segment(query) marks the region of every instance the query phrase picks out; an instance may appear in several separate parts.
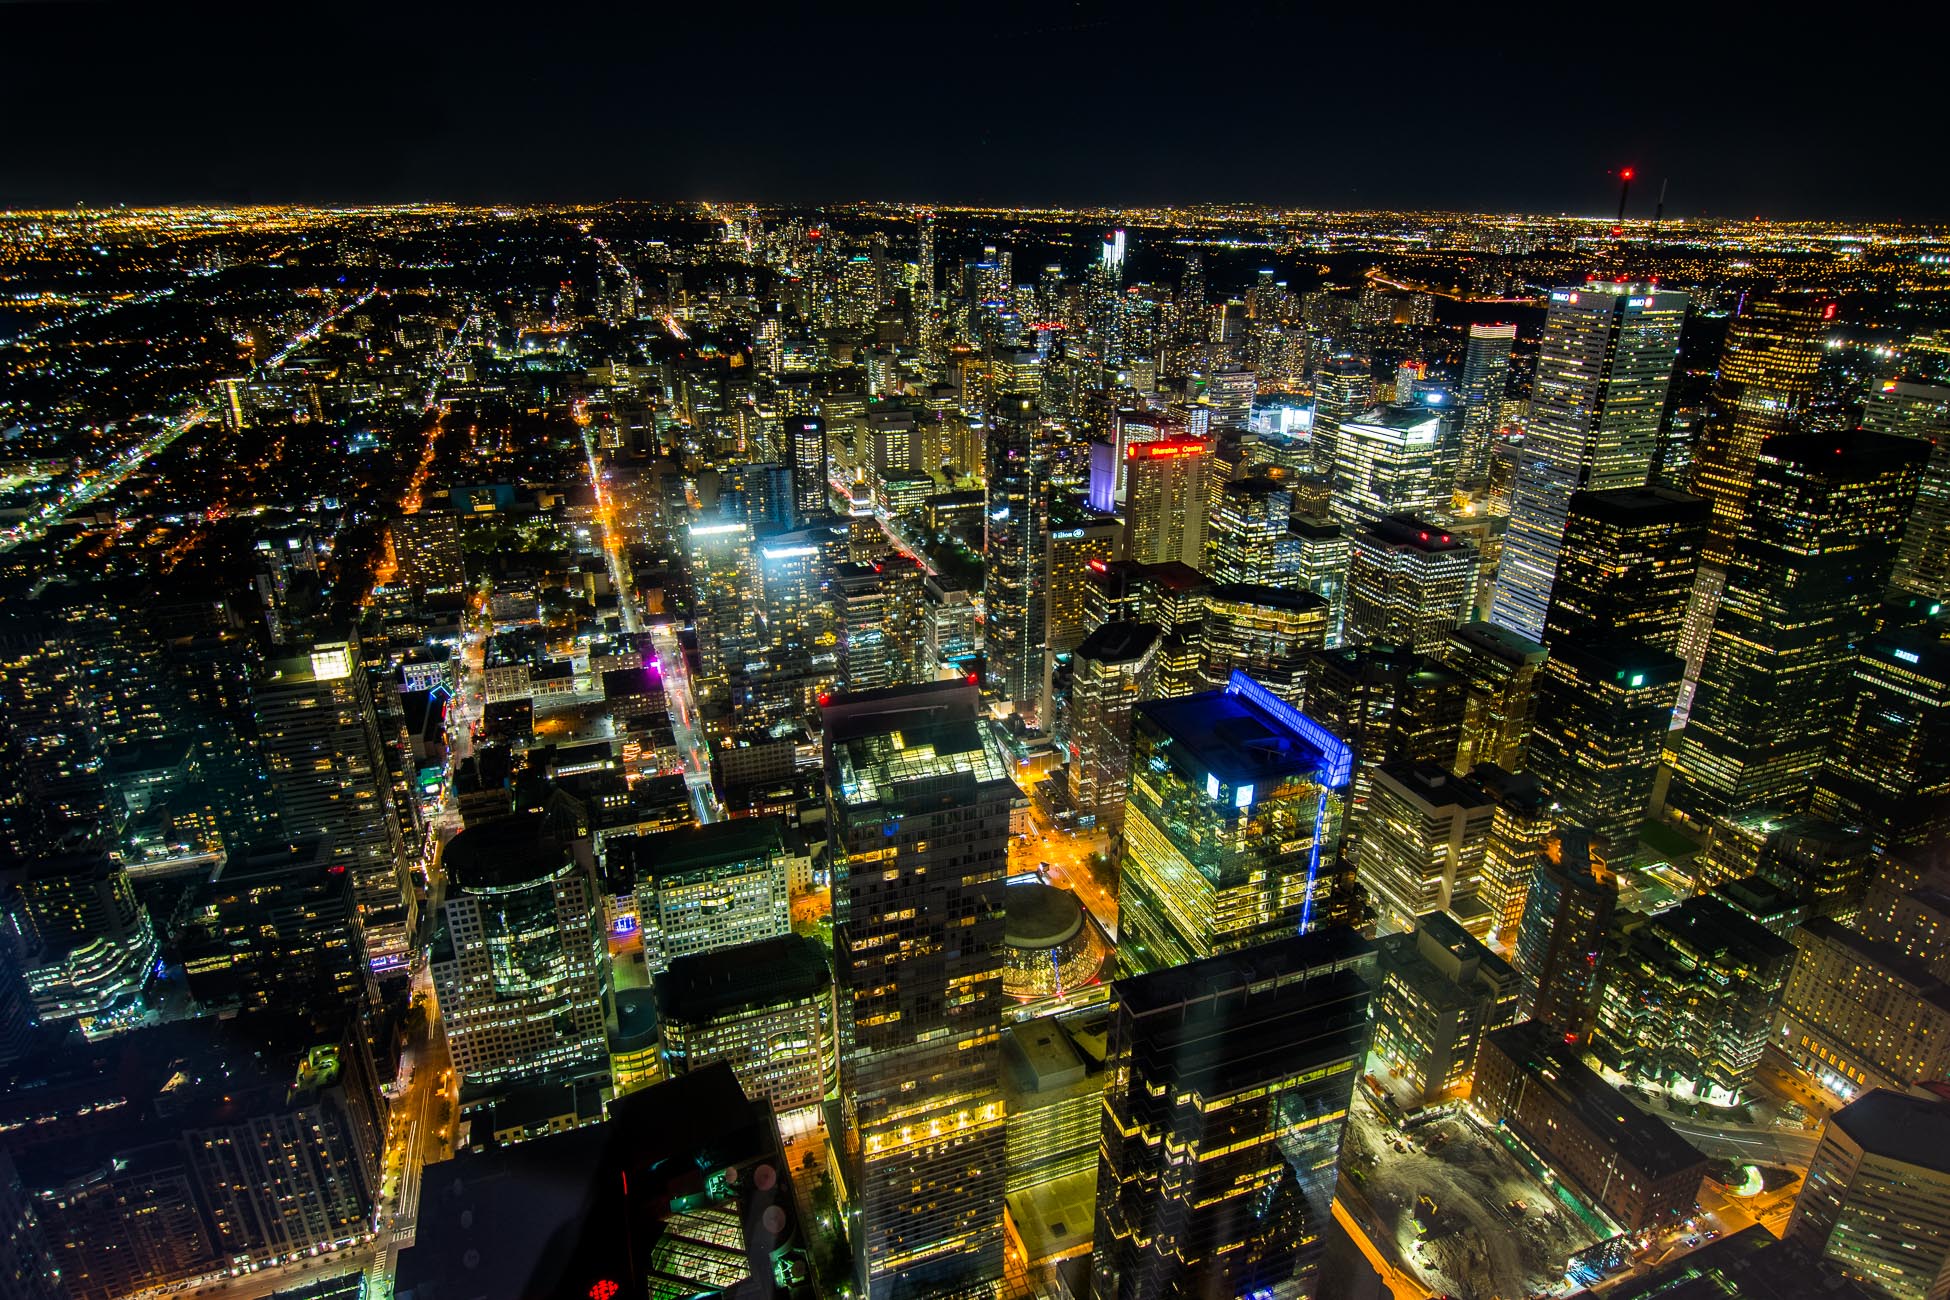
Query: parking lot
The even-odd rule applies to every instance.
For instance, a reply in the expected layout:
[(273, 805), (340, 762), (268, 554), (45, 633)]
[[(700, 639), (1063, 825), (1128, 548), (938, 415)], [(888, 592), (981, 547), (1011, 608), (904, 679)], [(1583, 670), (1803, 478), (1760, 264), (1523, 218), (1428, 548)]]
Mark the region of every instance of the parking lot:
[(1494, 1140), (1461, 1114), (1397, 1133), (1362, 1094), (1357, 1093), (1343, 1148), (1342, 1167), (1367, 1198), (1381, 1224), (1393, 1234), (1397, 1252), (1434, 1292), (1451, 1294), (1463, 1300), (1516, 1300), (1561, 1288), (1569, 1255), (1596, 1243), (1598, 1236)]

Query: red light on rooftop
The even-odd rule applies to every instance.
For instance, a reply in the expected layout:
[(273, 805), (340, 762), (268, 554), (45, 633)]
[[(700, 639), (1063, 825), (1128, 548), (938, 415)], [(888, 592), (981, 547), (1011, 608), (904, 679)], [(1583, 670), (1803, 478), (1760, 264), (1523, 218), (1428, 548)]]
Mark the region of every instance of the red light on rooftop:
[(1622, 179), (1628, 181), (1634, 178), (1635, 173), (1633, 168), (1627, 167), (1622, 170), (1621, 175)]
[(1107, 563), (1101, 559), (1091, 558), (1087, 563), (1089, 568), (1094, 571), (1100, 573), (1107, 572)]
[(819, 705), (824, 706), (830, 704), (832, 697), (830, 693), (822, 692), (817, 697)]
[(979, 674), (973, 673), (968, 673), (966, 679), (968, 684), (979, 684)]

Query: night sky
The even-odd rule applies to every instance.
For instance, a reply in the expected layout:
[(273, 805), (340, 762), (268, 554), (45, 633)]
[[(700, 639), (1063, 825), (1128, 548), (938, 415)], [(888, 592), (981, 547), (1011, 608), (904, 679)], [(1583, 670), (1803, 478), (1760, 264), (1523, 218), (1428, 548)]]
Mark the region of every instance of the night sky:
[(1385, 4), (1017, 2), (990, 4), (695, 3), (430, 5), (263, 1), (246, 5), (0, 0), (9, 120), (0, 134), (0, 206), (219, 201), (734, 199), (780, 202), (870, 198), (1011, 204), (1128, 204), (1243, 200), (1336, 208), (1411, 207), (1609, 214), (1620, 165), (1638, 168), (1632, 211), (1649, 217), (1663, 176), (1672, 215), (1950, 219), (1950, 179), (1933, 155), (1943, 113), (1935, 84), (1904, 52), (1922, 33), (1898, 28), (1871, 6), (1806, 23), (1768, 5), (1567, 3), (1537, 8), (1464, 0), (1427, 11)]

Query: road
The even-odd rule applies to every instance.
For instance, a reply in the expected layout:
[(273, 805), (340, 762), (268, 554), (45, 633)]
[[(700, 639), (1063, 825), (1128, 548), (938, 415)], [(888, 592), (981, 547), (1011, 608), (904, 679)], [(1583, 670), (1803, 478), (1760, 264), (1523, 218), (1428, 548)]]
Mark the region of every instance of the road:
[(1805, 1170), (1818, 1143), (1818, 1136), (1804, 1131), (1775, 1129), (1758, 1126), (1718, 1125), (1661, 1114), (1661, 1118), (1677, 1133), (1686, 1138), (1708, 1156)]
[[(711, 782), (709, 760), (698, 732), (694, 697), (682, 648), (667, 621), (648, 627), (663, 681), (675, 745), (684, 766), (687, 789), (699, 823), (715, 822), (721, 814)], [(635, 633), (646, 630), (628, 565), (628, 559), (605, 484), (601, 458), (590, 427), (584, 423), (581, 432), (607, 565), (618, 596), (619, 613), (625, 631)]]

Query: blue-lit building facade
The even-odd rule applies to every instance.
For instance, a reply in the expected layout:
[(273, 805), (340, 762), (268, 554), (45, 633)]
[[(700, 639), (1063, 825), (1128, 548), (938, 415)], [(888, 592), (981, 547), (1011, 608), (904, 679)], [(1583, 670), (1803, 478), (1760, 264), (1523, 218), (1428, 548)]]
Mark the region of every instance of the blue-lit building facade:
[(1339, 887), (1334, 861), (1345, 792), (1352, 773), (1352, 752), (1332, 733), (1243, 673), (1234, 672), (1223, 689), (1145, 703), (1136, 709), (1121, 871), (1120, 968), (1129, 975), (1159, 970), (1342, 921), (1354, 898)]

